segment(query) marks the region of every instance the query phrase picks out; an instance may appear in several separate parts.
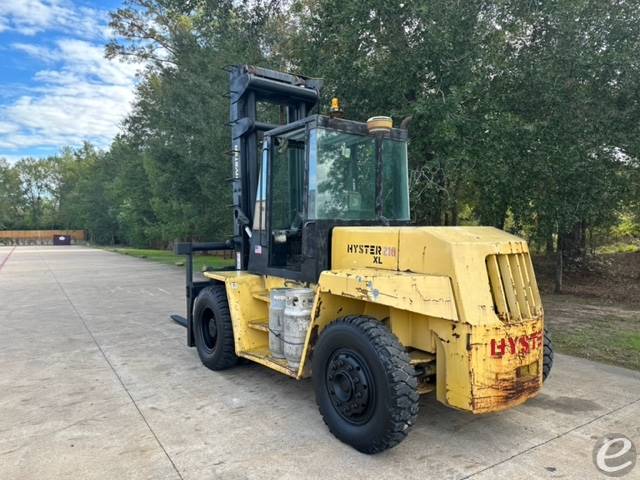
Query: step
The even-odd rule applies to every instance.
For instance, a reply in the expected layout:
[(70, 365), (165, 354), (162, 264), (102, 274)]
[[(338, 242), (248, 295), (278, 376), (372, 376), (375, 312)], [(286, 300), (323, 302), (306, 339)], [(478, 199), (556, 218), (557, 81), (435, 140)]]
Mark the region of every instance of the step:
[(252, 292), (252, 295), (254, 299), (260, 300), (265, 302), (270, 303), (270, 295), (269, 291), (265, 290), (263, 291), (258, 291)]
[(290, 369), (287, 362), (285, 359), (273, 358), (270, 353), (268, 347), (259, 347), (250, 350), (238, 352), (239, 356), (246, 358), (266, 366), (294, 378), (297, 378), (297, 369)]
[(435, 384), (427, 383), (419, 383), (417, 387), (417, 392), (418, 394), (423, 395), (431, 392), (435, 390)]
[(435, 361), (436, 355), (434, 354), (417, 350), (409, 352), (410, 362), (413, 366), (418, 365), (430, 363)]
[(262, 320), (256, 320), (254, 321), (249, 321), (247, 325), (248, 325), (248, 327), (253, 329), (263, 331), (268, 333), (269, 329), (268, 321)]

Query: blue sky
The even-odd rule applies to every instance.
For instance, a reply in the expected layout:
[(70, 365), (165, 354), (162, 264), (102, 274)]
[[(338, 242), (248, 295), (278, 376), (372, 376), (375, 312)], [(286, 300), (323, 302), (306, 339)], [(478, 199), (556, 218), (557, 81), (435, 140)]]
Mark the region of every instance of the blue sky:
[(108, 11), (116, 9), (122, 2), (118, 0), (97, 1), (79, 0), (0, 0), (0, 156), (12, 162), (25, 156), (42, 157), (57, 153), (65, 146), (76, 146), (87, 140), (102, 148), (108, 147), (113, 136), (118, 132), (121, 122), (129, 111), (134, 97), (135, 75), (141, 66), (103, 59), (104, 47), (111, 35), (108, 26)]

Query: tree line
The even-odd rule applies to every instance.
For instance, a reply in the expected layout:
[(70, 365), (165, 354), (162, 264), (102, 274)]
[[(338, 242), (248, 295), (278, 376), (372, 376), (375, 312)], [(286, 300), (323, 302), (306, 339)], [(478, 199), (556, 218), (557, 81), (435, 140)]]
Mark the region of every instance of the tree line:
[(228, 65), (245, 63), (325, 78), (321, 112), (327, 112), (330, 97), (341, 97), (347, 118), (364, 121), (372, 115), (391, 114), (396, 124), (408, 128), (412, 221), (428, 225), (489, 224), (526, 236), (537, 249), (561, 252), (560, 257), (575, 258), (584, 255), (588, 238), (606, 231), (624, 215), (637, 221), (640, 209), (640, 2), (623, 0), (528, 1), (510, 0), (420, 1), (292, 0), (250, 1), (216, 0), (129, 0), (111, 15), (111, 26), (118, 36), (105, 47), (105, 55), (114, 61), (143, 62), (133, 108), (110, 147), (103, 152), (87, 144), (44, 160), (24, 159), (12, 165), (0, 160), (0, 228), (85, 228), (94, 242), (164, 247), (177, 239), (220, 240), (231, 234), (231, 208), (228, 111)]

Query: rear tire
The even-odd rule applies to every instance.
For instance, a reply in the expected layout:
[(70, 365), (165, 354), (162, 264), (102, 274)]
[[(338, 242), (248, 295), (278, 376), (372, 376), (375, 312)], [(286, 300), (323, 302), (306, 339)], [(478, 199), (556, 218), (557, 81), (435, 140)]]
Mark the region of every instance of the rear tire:
[(544, 334), (543, 359), (543, 381), (545, 381), (549, 375), (552, 369), (554, 360), (553, 344), (550, 336), (545, 329)]
[(195, 299), (193, 313), (193, 328), (194, 338), (199, 357), (204, 365), (211, 370), (222, 370), (235, 366), (238, 362), (238, 358), (235, 353), (234, 335), (226, 293), (224, 285), (213, 285), (202, 290)]
[(332, 323), (322, 332), (313, 352), (312, 377), (316, 398), (322, 417), (334, 436), (363, 453), (374, 454), (395, 446), (405, 438), (418, 413), (418, 399), (416, 373), (405, 350), (393, 333), (375, 319), (363, 316), (350, 316)]

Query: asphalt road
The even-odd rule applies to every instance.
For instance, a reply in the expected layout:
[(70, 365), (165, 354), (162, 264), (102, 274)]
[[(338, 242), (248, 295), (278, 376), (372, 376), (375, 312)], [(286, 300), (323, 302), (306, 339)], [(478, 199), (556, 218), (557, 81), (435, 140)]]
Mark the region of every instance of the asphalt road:
[[(341, 478), (350, 479), (427, 479), (602, 478), (592, 463), (592, 450), (598, 438), (609, 433), (624, 433), (640, 448), (640, 373), (560, 355), (542, 394), (519, 408), (498, 414), (475, 416), (445, 408), (431, 396), (421, 398), (419, 419), (407, 439), (396, 448), (371, 457), (361, 454), (333, 438), (317, 413), (310, 381), (297, 382), (257, 365), (242, 365), (219, 374), (202, 367), (194, 350), (185, 346), (185, 330), (167, 319), (169, 314), (184, 312), (183, 273), (180, 269), (94, 249), (69, 247), (0, 247), (0, 479), (284, 479)], [(640, 464), (626, 478), (640, 478)]]

